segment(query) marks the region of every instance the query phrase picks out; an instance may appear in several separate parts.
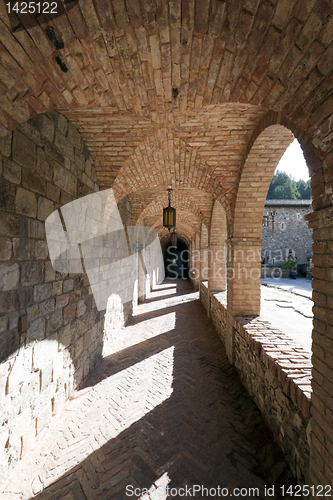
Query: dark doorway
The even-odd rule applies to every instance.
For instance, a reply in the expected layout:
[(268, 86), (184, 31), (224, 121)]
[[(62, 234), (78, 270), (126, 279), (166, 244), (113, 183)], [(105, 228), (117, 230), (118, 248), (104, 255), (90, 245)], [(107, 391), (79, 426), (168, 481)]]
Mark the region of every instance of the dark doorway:
[(172, 279), (178, 279), (176, 278), (186, 279), (188, 278), (189, 260), (189, 252), (188, 247), (184, 241), (178, 238), (177, 245), (178, 246), (174, 246), (169, 243), (166, 248), (164, 257), (165, 267), (165, 276)]

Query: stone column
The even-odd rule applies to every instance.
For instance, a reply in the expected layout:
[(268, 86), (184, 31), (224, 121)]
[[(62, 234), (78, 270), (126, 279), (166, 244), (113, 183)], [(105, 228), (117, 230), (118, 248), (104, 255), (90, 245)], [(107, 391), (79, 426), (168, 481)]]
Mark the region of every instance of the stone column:
[(208, 240), (207, 242), (202, 240), (201, 238), (200, 253), (200, 281), (208, 281), (209, 277), (209, 251)]
[(209, 276), (208, 287), (210, 291), (226, 291), (226, 245), (211, 244), (209, 248)]
[[(315, 210), (304, 217), (313, 231), (313, 254), (312, 261), (314, 266), (312, 270), (313, 277), (312, 282), (312, 297), (314, 302), (313, 313), (312, 352), (312, 379), (311, 416), (310, 424), (312, 430), (311, 434), (309, 484), (317, 486), (321, 485), (332, 484), (333, 478), (333, 428), (332, 424), (333, 406), (333, 322), (333, 226), (332, 218), (333, 205)], [(312, 181), (312, 192), (319, 187)], [(318, 184), (319, 175), (317, 175), (315, 180)]]
[(144, 262), (142, 251), (139, 250), (138, 253), (138, 302), (143, 302), (146, 296), (146, 276)]
[(233, 318), (240, 316), (243, 317), (254, 317), (260, 315), (260, 289), (261, 267), (261, 252), (262, 238), (257, 238), (243, 237), (241, 238), (231, 238), (227, 240), (228, 248), (227, 290), (228, 312), (228, 326), (226, 334), (226, 349), (229, 360), (233, 363), (234, 353), (234, 343)]
[(192, 241), (191, 250), (190, 275), (192, 280), (193, 286), (196, 291), (199, 287), (200, 279), (200, 251), (199, 240), (197, 236), (196, 241)]

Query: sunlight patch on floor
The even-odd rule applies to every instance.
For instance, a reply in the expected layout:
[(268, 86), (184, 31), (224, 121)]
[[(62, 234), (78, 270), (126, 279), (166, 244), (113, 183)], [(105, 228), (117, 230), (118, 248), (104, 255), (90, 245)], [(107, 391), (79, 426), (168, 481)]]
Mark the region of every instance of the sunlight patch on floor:
[(166, 472), (157, 480), (153, 484), (149, 489), (143, 491), (143, 493), (139, 500), (166, 500), (168, 497), (167, 487), (171, 481), (167, 472)]
[[(114, 353), (141, 343), (143, 341), (163, 334), (173, 330), (175, 328), (176, 320), (176, 315), (174, 311), (166, 314), (144, 320), (140, 322), (140, 328), (144, 329), (144, 334), (138, 331), (130, 325), (126, 327), (122, 330), (123, 335), (118, 338), (113, 351)], [(162, 317), (164, 321), (161, 321)], [(129, 335), (129, 329), (131, 330)]]

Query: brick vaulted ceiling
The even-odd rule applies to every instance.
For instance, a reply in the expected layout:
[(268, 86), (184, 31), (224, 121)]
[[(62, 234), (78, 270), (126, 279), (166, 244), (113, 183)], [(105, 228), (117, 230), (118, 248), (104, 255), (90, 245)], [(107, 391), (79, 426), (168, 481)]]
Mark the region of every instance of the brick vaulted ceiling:
[[(241, 170), (256, 131), (267, 114), (273, 111), (292, 124), (294, 129), (311, 131), (317, 126), (315, 109), (332, 94), (333, 26), (332, 0), (80, 0), (77, 5), (48, 23), (12, 32), (3, 2), (0, 3), (0, 135), (37, 114), (56, 109), (70, 119), (80, 131), (93, 158), (101, 190), (113, 187), (117, 201), (129, 194), (132, 205), (133, 219), (157, 227), (161, 226), (161, 208), (167, 204), (166, 189), (170, 183), (174, 189), (174, 203), (179, 211), (180, 224), (189, 239), (199, 230), (202, 222), (209, 226), (214, 198), (218, 199), (228, 213), (232, 213)], [(63, 40), (63, 48), (57, 49), (45, 34), (46, 26), (52, 26), (58, 40)], [(63, 73), (55, 57), (66, 65), (68, 71)]]

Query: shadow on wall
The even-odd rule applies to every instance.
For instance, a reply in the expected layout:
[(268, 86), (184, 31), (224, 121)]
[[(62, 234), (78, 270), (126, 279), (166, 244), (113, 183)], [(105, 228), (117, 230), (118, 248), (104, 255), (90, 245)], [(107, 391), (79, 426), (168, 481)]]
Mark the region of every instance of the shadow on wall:
[[(45, 224), (48, 247), (53, 268), (61, 272), (86, 272), (95, 302), (99, 311), (106, 311), (103, 352), (109, 354), (115, 350), (115, 336), (124, 324), (123, 319), (131, 314), (131, 304), (137, 302), (138, 297), (144, 296), (150, 290), (151, 284), (155, 285), (164, 279), (163, 257), (157, 232), (152, 228), (141, 226), (124, 226), (111, 188), (79, 199), (54, 212), (48, 217)], [(145, 277), (140, 280), (140, 273)]]
[[(162, 252), (157, 232), (152, 228), (141, 226), (124, 226), (111, 188), (79, 199), (54, 212), (47, 218), (45, 224), (48, 247), (52, 264), (55, 269), (61, 272), (78, 273), (86, 271), (97, 308), (105, 311), (109, 296), (118, 295), (123, 303), (132, 301), (135, 284), (138, 276), (138, 269), (140, 263), (146, 276), (151, 276), (154, 270), (158, 270), (158, 283), (164, 279)], [(105, 206), (114, 207), (111, 213), (106, 215)]]
[(0, 216), (0, 417), (2, 424), (0, 428), (0, 483), (5, 479), (18, 461), (30, 448), (35, 438), (76, 387), (100, 361), (103, 337), (103, 311), (98, 311), (89, 290), (89, 282), (86, 273), (71, 274), (55, 271), (49, 259), (45, 231), (45, 220), (54, 210), (78, 197), (91, 194), (98, 189), (94, 168), (88, 151), (76, 128), (63, 116), (54, 111), (37, 117), (19, 126), (0, 141)]
[[(135, 275), (139, 259), (144, 262), (146, 271), (153, 275), (154, 265), (152, 257), (147, 263), (144, 256), (150, 253), (144, 244), (135, 254), (133, 234), (144, 234), (144, 230), (129, 228), (127, 234), (124, 228), (130, 218), (126, 215), (124, 225), (115, 209), (110, 216), (108, 227), (117, 228), (117, 235), (107, 236), (108, 223), (101, 232), (102, 197), (98, 196), (95, 171), (88, 151), (77, 130), (65, 117), (56, 112), (50, 112), (20, 125), (0, 143), (0, 162), (5, 167), (0, 170), (0, 332), (0, 416), (3, 423), (0, 429), (0, 473), (0, 483), (6, 478), (20, 458), (30, 449), (35, 438), (81, 382), (100, 361), (105, 336), (107, 349), (117, 329), (129, 315), (134, 300)], [(48, 246), (46, 239), (46, 227), (54, 237), (53, 244)], [(103, 331), (105, 309), (108, 304), (108, 330)], [(164, 276), (155, 270), (155, 281)], [(85, 232), (90, 232), (90, 240), (83, 237)], [(111, 262), (112, 272), (106, 272)], [(114, 296), (107, 305), (109, 295)], [(151, 232), (147, 237), (154, 241)], [(128, 296), (121, 291), (129, 290)]]

